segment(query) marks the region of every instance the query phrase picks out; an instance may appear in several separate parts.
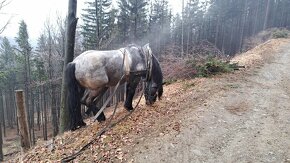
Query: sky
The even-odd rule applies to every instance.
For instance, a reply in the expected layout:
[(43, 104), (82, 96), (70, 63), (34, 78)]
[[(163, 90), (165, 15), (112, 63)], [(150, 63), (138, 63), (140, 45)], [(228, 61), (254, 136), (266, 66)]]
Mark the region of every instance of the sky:
[[(0, 36), (2, 37), (6, 36), (7, 37), (12, 38), (16, 37), (19, 27), (19, 23), (22, 19), (26, 22), (30, 39), (36, 41), (39, 36), (44, 26), (45, 21), (49, 19), (54, 19), (60, 15), (64, 17), (67, 13), (68, 4), (68, 0), (5, 0), (11, 3), (3, 7), (0, 11), (0, 29), (10, 18), (10, 22), (5, 30)], [(170, 9), (171, 7), (174, 13), (181, 12), (181, 4), (182, 0), (169, 0)], [(77, 17), (80, 17), (81, 9), (84, 8), (84, 2), (87, 0), (77, 0), (78, 6)], [(0, 0), (1, 3), (4, 0)]]

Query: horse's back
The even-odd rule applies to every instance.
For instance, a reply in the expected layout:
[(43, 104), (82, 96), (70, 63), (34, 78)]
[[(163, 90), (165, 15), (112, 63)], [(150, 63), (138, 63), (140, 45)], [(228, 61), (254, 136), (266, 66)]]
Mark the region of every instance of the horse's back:
[(78, 56), (75, 58), (73, 62), (75, 63), (82, 62), (89, 62), (87, 61), (96, 62), (102, 62), (102, 61), (112, 57), (117, 57), (121, 56), (121, 54), (119, 50), (106, 51), (90, 50), (88, 51), (86, 51), (82, 53)]
[(74, 62), (76, 67), (75, 74), (76, 78), (80, 83), (83, 86), (92, 89), (97, 89), (104, 86), (104, 85), (108, 85), (111, 80), (111, 76), (118, 78), (120, 76), (119, 72), (121, 68), (122, 58), (122, 54), (121, 52), (117, 50), (107, 51), (101, 51), (92, 50), (84, 52), (74, 59), (73, 64)]

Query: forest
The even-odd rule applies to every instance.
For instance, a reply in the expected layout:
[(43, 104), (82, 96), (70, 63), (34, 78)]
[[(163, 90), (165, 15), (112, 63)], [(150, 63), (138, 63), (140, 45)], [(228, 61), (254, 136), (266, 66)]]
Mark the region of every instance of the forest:
[[(85, 7), (82, 11), (77, 24), (75, 43), (75, 56), (84, 51), (93, 49), (102, 50), (108, 50), (120, 48), (132, 43), (143, 45), (149, 42), (155, 54), (161, 61), (168, 56), (173, 56), (177, 58), (193, 57), (198, 54), (196, 47), (202, 44), (208, 44), (215, 47), (225, 56), (231, 56), (247, 50), (246, 40), (262, 31), (272, 28), (283, 28), (290, 29), (290, 0), (179, 0), (182, 5), (182, 12), (173, 13), (172, 9), (167, 0), (116, 0), (116, 4), (109, 0), (85, 0)], [(61, 84), (64, 61), (67, 19), (60, 16), (54, 16), (55, 21), (48, 20), (44, 23), (42, 33), (38, 36), (37, 45), (32, 45), (29, 39), (26, 21), (19, 22), (19, 29), (14, 41), (0, 35), (0, 128), (0, 136), (8, 137), (7, 131), (18, 131), (15, 96), (15, 90), (24, 89), (29, 129), (33, 145), (39, 139), (46, 140), (59, 134), (60, 130), (61, 98)], [(121, 89), (114, 102), (122, 101), (124, 97)]]

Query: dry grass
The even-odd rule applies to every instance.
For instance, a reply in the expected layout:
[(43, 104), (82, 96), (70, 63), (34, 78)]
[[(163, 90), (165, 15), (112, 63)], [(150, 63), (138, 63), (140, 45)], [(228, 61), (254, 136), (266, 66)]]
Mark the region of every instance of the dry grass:
[(262, 44), (257, 46), (251, 50), (236, 56), (233, 58), (231, 60), (232, 63), (237, 63), (240, 65), (247, 66), (245, 67), (250, 67), (259, 63), (262, 61), (270, 59), (273, 57), (272, 54), (277, 51), (280, 47), (290, 42), (290, 40), (288, 39), (271, 39)]

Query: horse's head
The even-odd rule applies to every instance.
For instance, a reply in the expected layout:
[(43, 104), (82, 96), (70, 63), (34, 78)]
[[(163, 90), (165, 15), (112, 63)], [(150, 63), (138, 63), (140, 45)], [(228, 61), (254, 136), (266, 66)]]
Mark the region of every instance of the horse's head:
[(153, 83), (152, 81), (148, 81), (147, 83), (146, 81), (144, 93), (146, 102), (147, 105), (151, 105), (155, 102), (156, 102), (158, 94), (158, 92), (157, 94), (158, 88), (157, 84)]
[(152, 51), (148, 44), (147, 43), (144, 47), (143, 45), (143, 51), (147, 57), (146, 57), (150, 66), (148, 68), (149, 70), (147, 75), (146, 76), (146, 80), (144, 92), (146, 103), (148, 105), (152, 105), (157, 100), (157, 96), (160, 99), (163, 93), (163, 84), (162, 86), (163, 81), (163, 77), (160, 65), (157, 59), (152, 53)]

